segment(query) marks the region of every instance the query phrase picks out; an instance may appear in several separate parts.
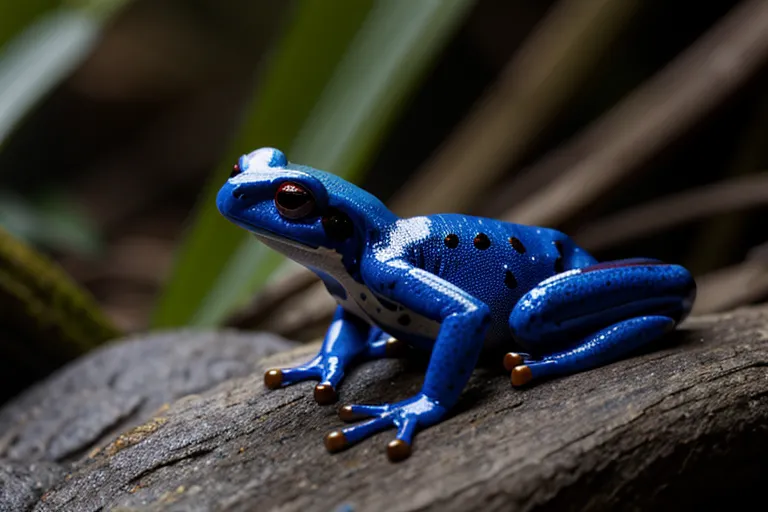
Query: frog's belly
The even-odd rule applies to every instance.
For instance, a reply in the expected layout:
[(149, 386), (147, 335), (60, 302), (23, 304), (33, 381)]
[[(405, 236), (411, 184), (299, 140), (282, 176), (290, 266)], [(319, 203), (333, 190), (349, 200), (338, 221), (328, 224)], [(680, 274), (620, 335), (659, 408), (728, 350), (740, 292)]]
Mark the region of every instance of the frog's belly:
[[(441, 326), (440, 322), (423, 316), (396, 303), (373, 293), (368, 287), (354, 281), (343, 283), (346, 293), (344, 298), (334, 293), (334, 298), (341, 307), (379, 327), (390, 335), (411, 343), (415, 346), (427, 350), (431, 349), (434, 341), (437, 337)], [(494, 353), (503, 350), (518, 350), (505, 324), (489, 330), (483, 340), (484, 350)]]
[(401, 333), (412, 336), (416, 339), (426, 339), (435, 340), (440, 330), (440, 322), (423, 316), (396, 303), (376, 294), (366, 286), (350, 279), (349, 281), (340, 283), (346, 291), (345, 297), (334, 295), (338, 304), (346, 310), (364, 319), (390, 333)]
[[(310, 248), (268, 233), (259, 233), (255, 236), (269, 246), (314, 271), (324, 281), (339, 305), (348, 311), (379, 327), (389, 334), (400, 337), (409, 342), (425, 348), (437, 338), (441, 325), (439, 321), (428, 318), (376, 294), (364, 284), (356, 281), (348, 274), (341, 261), (341, 255), (332, 250), (323, 248)], [(489, 348), (489, 342), (497, 343), (486, 338), (485, 345)]]

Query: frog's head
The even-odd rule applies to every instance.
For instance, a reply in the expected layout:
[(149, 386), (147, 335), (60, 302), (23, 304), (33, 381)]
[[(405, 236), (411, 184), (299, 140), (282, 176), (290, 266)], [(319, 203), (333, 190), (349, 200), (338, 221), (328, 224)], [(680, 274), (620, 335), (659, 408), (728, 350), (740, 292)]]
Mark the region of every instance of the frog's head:
[[(337, 176), (308, 167), (289, 163), (283, 153), (273, 148), (262, 148), (241, 157), (234, 167), (230, 177), (220, 190), (217, 197), (217, 208), (228, 220), (252, 232), (263, 241), (275, 249), (302, 263), (307, 263), (305, 256), (330, 248), (348, 259), (357, 256), (370, 233), (396, 220), (395, 216), (375, 197)], [(317, 258), (311, 257), (311, 264)]]

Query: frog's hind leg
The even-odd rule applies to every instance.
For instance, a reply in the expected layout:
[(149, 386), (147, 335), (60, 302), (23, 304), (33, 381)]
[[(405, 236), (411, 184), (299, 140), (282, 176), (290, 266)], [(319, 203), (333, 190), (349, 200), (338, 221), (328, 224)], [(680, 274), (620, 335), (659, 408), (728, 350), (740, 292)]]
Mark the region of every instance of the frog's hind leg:
[(612, 362), (658, 338), (685, 318), (691, 309), (696, 289), (693, 279), (687, 270), (677, 265), (664, 264), (654, 260), (633, 259), (597, 264), (563, 273), (544, 281), (519, 300), (509, 317), (510, 328), (520, 344), (529, 348), (536, 357), (508, 353), (504, 364), (510, 372), (513, 385), (522, 385), (538, 378), (579, 372)]

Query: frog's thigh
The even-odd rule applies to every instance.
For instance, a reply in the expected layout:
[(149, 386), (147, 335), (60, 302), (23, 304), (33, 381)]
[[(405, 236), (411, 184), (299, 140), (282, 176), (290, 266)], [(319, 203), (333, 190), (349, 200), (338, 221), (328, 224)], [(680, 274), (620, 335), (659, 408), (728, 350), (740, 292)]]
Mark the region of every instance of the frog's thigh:
[(510, 329), (520, 344), (537, 353), (544, 353), (579, 342), (586, 336), (622, 321), (645, 315), (658, 315), (670, 318), (676, 323), (682, 320), (690, 311), (695, 293), (695, 284), (689, 272), (681, 266), (653, 262), (619, 261), (598, 264), (564, 273), (544, 281), (521, 298), (511, 313), (509, 319)]

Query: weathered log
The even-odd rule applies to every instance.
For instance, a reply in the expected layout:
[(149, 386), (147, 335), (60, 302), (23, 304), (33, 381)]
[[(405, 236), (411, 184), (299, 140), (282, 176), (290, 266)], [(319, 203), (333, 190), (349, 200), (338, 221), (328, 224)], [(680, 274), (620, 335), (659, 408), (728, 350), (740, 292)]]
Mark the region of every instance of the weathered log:
[[(181, 399), (144, 425), (127, 432), (74, 464), (69, 475), (44, 495), (34, 510), (313, 510), (334, 511), (346, 506), (351, 510), (598, 510), (619, 506), (623, 509), (682, 506), (686, 509), (727, 505), (730, 510), (758, 497), (768, 483), (768, 308), (753, 308), (731, 313), (689, 319), (681, 330), (642, 354), (595, 370), (542, 383), (523, 390), (512, 388), (503, 371), (477, 369), (453, 417), (418, 434), (412, 458), (396, 465), (385, 459), (384, 446), (394, 433), (390, 430), (334, 456), (323, 448), (322, 436), (340, 425), (335, 406), (319, 407), (313, 400), (311, 382), (276, 391), (264, 390), (261, 373), (231, 380), (206, 393)], [(341, 389), (343, 402), (368, 403), (401, 399), (419, 390), (424, 364), (391, 360), (366, 363), (350, 374)], [(262, 367), (305, 359), (317, 346), (307, 346), (263, 361)]]
[(11, 512), (27, 510), (33, 506), (46, 489), (50, 487), (64, 475), (64, 470), (59, 464), (52, 462), (34, 462), (28, 463), (8, 460), (0, 458), (0, 510)]
[(94, 445), (108, 441), (120, 432), (144, 423), (160, 408), (181, 397), (205, 391), (228, 379), (251, 374), (264, 357), (292, 348), (296, 345), (271, 334), (254, 335), (232, 331), (210, 332), (197, 332), (190, 330), (175, 330), (166, 332), (134, 336), (116, 341), (94, 351), (62, 368), (0, 409), (0, 457), (27, 463), (36, 461), (67, 462), (76, 460), (91, 450)]

